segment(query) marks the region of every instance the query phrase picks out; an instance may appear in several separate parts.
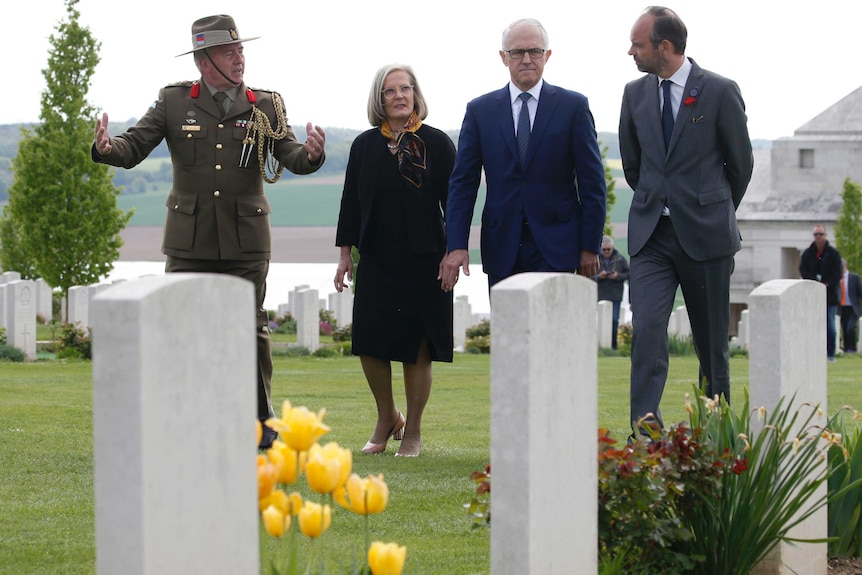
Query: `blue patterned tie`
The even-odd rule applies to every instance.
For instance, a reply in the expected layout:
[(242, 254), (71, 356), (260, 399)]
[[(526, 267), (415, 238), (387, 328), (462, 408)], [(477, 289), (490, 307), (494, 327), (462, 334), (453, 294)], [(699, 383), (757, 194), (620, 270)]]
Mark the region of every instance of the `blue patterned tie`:
[(674, 125), (674, 120), (671, 96), (670, 90), (672, 82), (666, 79), (667, 80), (662, 80), (661, 85), (663, 92), (663, 97), (664, 101), (662, 109), (662, 126), (665, 146), (665, 150), (668, 150)]
[(519, 116), (517, 134), (517, 141), (519, 154), (522, 168), (525, 165), (530, 135), (530, 123), (529, 112), (527, 103), (531, 96), (528, 92), (523, 92), (518, 96), (522, 101), (521, 108)]

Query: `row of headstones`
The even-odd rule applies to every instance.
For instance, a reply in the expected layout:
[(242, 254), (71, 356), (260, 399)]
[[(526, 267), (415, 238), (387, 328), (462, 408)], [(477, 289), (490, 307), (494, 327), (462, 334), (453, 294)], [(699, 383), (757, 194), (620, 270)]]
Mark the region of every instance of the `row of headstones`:
[[(306, 285), (299, 285), (289, 292), (288, 303), (278, 305), (276, 316), (285, 317), (288, 313), (297, 321), (297, 345), (308, 348), (312, 352), (320, 347), (318, 319), (320, 310), (332, 310), (338, 327), (344, 327), (352, 323), (354, 296), (352, 290), (346, 289), (341, 292), (330, 293), (327, 301), (319, 297), (319, 292)], [(481, 318), (478, 314), (473, 314), (468, 296), (457, 296), (453, 303), (453, 323), (454, 349), (461, 351), (465, 350), (467, 330), (478, 323)]]
[[(252, 286), (234, 277), (171, 274), (122, 285), (98, 295), (94, 300), (93, 389), (97, 574), (177, 575), (193, 572), (227, 575), (260, 571), (254, 436), (256, 360)], [(491, 573), (495, 575), (597, 573), (597, 478), (598, 374), (595, 282), (569, 274), (521, 274), (500, 282), (492, 289), (492, 324), (497, 325), (491, 362), (491, 462), (494, 472)], [(750, 402), (771, 412), (782, 399), (819, 404), (826, 413), (826, 363), (819, 344), (825, 340), (825, 290), (820, 283), (802, 280), (777, 280), (761, 285), (751, 293)], [(761, 575), (787, 573), (826, 575), (826, 543), (781, 544), (757, 572)], [(789, 540), (825, 541), (827, 527), (825, 506), (791, 531)], [(123, 457), (117, 457), (116, 429), (124, 431)], [(825, 483), (811, 500), (826, 497)], [(212, 313), (210, 301), (222, 302), (218, 313)]]
[[(0, 276), (0, 327), (7, 328), (7, 342), (25, 352), (28, 358), (34, 359), (36, 351), (35, 327), (37, 315), (48, 321), (52, 316), (52, 289), (42, 278), (34, 281), (22, 280), (19, 272), (3, 272)], [(352, 324), (353, 302), (353, 293), (351, 289), (329, 294), (327, 301), (318, 297), (318, 290), (313, 290), (307, 285), (295, 286), (288, 295), (288, 303), (279, 305), (276, 314), (283, 317), (289, 313), (297, 322), (297, 344), (313, 352), (320, 348), (319, 327), (319, 310), (331, 310), (339, 328)], [(82, 328), (92, 327), (90, 309), (93, 298), (102, 291), (125, 280), (70, 288), (61, 308), (64, 320), (72, 324), (79, 324)], [(455, 348), (464, 350), (467, 329), (476, 323), (467, 296), (458, 296), (453, 307)]]

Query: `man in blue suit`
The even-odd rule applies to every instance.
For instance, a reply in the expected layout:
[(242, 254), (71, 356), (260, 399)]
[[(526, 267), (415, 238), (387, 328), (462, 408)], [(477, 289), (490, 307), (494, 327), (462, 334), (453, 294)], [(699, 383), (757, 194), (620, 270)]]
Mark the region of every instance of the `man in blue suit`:
[(472, 217), (483, 168), (488, 191), (482, 215), (481, 246), (482, 265), (491, 286), (509, 276), (523, 272), (577, 272), (588, 277), (596, 273), (606, 211), (606, 189), (603, 165), (592, 116), (586, 96), (548, 84), (542, 80), (543, 68), (551, 55), (546, 31), (537, 20), (523, 19), (514, 22), (503, 32), (501, 58), (510, 71), (511, 82), (501, 89), (476, 98), (468, 104), (460, 133), (455, 165), (450, 180), (446, 216), (448, 254), (441, 266), (442, 288), (450, 291), (457, 281), (460, 268), (469, 276), (468, 241)]
[(630, 256), (630, 299), (633, 315), (631, 386), (631, 420), (634, 428), (662, 425), (659, 407), (668, 372), (667, 326), (677, 289), (681, 287), (690, 320), (694, 344), (699, 359), (703, 391), (710, 399), (717, 395), (730, 399), (728, 335), (730, 318), (729, 289), (734, 254), (742, 247), (735, 214), (752, 176), (753, 160), (743, 99), (736, 82), (702, 69), (684, 54), (688, 30), (674, 11), (653, 5), (640, 16), (632, 28), (630, 54), (644, 76), (625, 85), (619, 127), (620, 150), (625, 178), (634, 192), (628, 219), (628, 248)]

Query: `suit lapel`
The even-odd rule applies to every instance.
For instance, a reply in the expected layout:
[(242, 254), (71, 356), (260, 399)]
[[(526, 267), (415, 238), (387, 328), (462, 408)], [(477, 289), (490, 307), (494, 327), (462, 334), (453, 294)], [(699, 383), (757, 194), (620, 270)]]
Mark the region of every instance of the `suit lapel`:
[(546, 82), (543, 83), (536, 114), (531, 132), (527, 156), (526, 164), (529, 165), (533, 156), (555, 113), (558, 104), (557, 89)]
[(676, 143), (687, 126), (691, 122), (695, 106), (691, 104), (686, 105), (686, 101), (688, 97), (697, 98), (702, 93), (703, 89), (704, 74), (701, 68), (692, 60), (692, 67), (690, 73), (683, 91), (683, 95), (679, 110), (676, 117), (668, 151), (668, 156), (674, 147)]
[(517, 145), (515, 137), (515, 129), (508, 83), (502, 90), (498, 91), (495, 98), (498, 111), (496, 115), (499, 119), (500, 138), (505, 144), (510, 153), (517, 159), (518, 155)]

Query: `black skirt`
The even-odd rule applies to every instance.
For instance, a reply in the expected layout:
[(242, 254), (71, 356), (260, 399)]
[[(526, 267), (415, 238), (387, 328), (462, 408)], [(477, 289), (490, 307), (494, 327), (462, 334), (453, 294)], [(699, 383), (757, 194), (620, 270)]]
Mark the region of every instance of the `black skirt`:
[(405, 256), (385, 255), (377, 253), (366, 253), (361, 255), (356, 275), (352, 333), (352, 354), (365, 355), (385, 360), (413, 363), (417, 360), (420, 342), (423, 336), (428, 337), (432, 361), (452, 362), (453, 356), (453, 295), (443, 291), (437, 278), (440, 263), (444, 254), (425, 254)]

